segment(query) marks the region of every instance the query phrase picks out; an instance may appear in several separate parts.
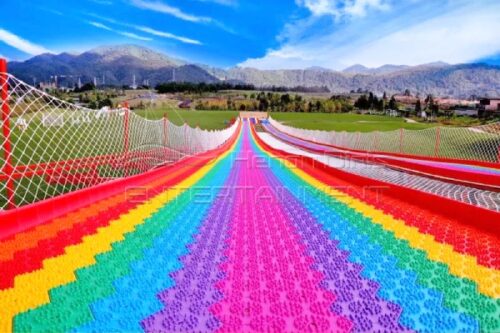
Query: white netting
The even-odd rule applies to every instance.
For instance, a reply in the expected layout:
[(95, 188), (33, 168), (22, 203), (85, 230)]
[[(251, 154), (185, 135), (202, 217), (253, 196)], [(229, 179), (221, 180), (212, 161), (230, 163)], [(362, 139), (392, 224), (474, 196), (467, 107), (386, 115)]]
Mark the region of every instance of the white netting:
[(452, 127), (437, 127), (420, 130), (412, 130), (378, 131), (364, 133), (358, 132), (344, 132), (300, 129), (285, 125), (269, 117), (270, 124), (284, 133), (319, 143), (327, 144), (343, 148), (374, 152), (385, 152), (434, 157), (456, 159), (473, 160), (489, 162), (499, 162), (500, 132), (500, 122), (487, 125), (466, 128)]
[(383, 164), (375, 164), (351, 159), (347, 159), (321, 154), (316, 154), (299, 148), (289, 141), (291, 139), (296, 139), (279, 132), (271, 126), (265, 125), (270, 133), (257, 133), (263, 140), (272, 147), (281, 150), (294, 154), (306, 156), (316, 160), (322, 163), (344, 171), (365, 177), (429, 193), (499, 212), (500, 210), (500, 193), (456, 184), (414, 174), (395, 169)]
[[(165, 119), (157, 120), (147, 120), (124, 108), (115, 110), (106, 109), (98, 110), (87, 109), (55, 98), (27, 84), (8, 74), (0, 73), (0, 92), (7, 84), (8, 94), (0, 97), (0, 106), (3, 111), (1, 126), (3, 131), (0, 135), (1, 150), (0, 157), (0, 209), (17, 207), (74, 190), (95, 185), (109, 180), (141, 173), (161, 165), (175, 162), (185, 157), (216, 148), (228, 140), (236, 130), (238, 122), (223, 130), (213, 131), (192, 128), (187, 125), (178, 126)], [(7, 109), (11, 109), (7, 117)]]

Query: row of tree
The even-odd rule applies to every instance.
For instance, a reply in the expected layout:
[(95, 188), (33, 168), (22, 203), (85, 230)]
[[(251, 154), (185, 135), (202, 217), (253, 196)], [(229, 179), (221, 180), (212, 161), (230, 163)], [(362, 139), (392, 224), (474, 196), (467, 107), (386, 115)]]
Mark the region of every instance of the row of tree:
[[(371, 92), (369, 92), (368, 96), (365, 94), (361, 95), (354, 103), (354, 107), (364, 110), (372, 110), (385, 111), (387, 103), (387, 98), (386, 94), (380, 99), (375, 95)], [(397, 105), (393, 96), (389, 103), (389, 109), (396, 109)]]
[[(398, 110), (400, 106), (396, 100), (394, 96), (393, 96), (388, 100), (386, 93), (384, 91), (383, 97), (379, 98), (371, 92), (369, 92), (368, 95), (364, 94), (359, 97), (354, 103), (354, 107), (363, 110), (371, 110), (384, 111), (387, 109), (394, 110)], [(416, 100), (414, 111), (418, 116), (423, 110), (428, 112), (432, 115), (437, 115), (439, 111), (439, 107), (437, 103), (436, 104), (432, 95), (428, 95), (425, 99), (423, 108), (419, 97)], [(404, 96), (411, 96), (409, 90), (405, 90)]]
[(306, 100), (302, 96), (297, 94), (295, 95), (266, 92), (268, 93), (261, 92), (254, 97), (258, 102), (258, 111), (283, 112), (311, 112), (334, 113), (347, 112), (352, 110), (353, 108), (349, 100), (339, 96), (333, 96), (327, 99)]
[[(180, 92), (191, 93), (198, 93), (217, 92), (223, 90), (247, 90), (251, 91), (258, 90), (254, 85), (248, 84), (239, 84), (226, 82), (212, 83), (204, 83), (176, 82), (161, 83), (155, 87), (158, 93), (176, 93)], [(260, 88), (267, 91), (276, 92), (285, 92), (289, 91), (293, 92), (316, 93), (326, 93), (330, 92), (326, 86), (316, 87), (317, 86), (311, 87), (300, 86), (292, 87), (270, 86)]]
[(113, 106), (112, 98), (118, 96), (115, 94), (96, 92), (94, 94), (90, 94), (86, 92), (79, 94), (78, 98), (79, 102), (85, 104), (92, 109), (100, 109), (103, 107), (107, 106), (112, 108)]
[(201, 99), (196, 102), (195, 108), (201, 110), (222, 110), (251, 111), (282, 112), (311, 112), (334, 113), (347, 112), (351, 111), (353, 107), (349, 100), (340, 96), (333, 96), (327, 99), (304, 99), (301, 95), (297, 94), (293, 95), (288, 93), (283, 94), (272, 92), (261, 92), (257, 93), (253, 93), (244, 98), (239, 97), (235, 98), (230, 96), (225, 99), (220, 98), (214, 99)]
[(158, 93), (176, 93), (180, 92), (191, 93), (198, 93), (217, 92), (221, 90), (253, 90), (256, 88), (252, 85), (242, 84), (233, 84), (224, 82), (220, 83), (208, 83), (200, 82), (202, 83), (180, 82), (169, 82), (160, 84), (155, 87)]

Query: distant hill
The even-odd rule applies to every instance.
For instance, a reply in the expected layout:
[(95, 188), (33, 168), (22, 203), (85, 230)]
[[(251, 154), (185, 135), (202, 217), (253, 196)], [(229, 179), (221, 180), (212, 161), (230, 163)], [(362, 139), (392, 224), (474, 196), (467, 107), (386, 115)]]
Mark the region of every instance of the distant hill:
[(408, 88), (412, 93), (431, 94), (438, 96), (447, 96), (467, 98), (472, 95), (500, 96), (500, 67), (486, 64), (463, 64), (459, 65), (437, 64), (428, 64), (419, 66), (409, 67), (405, 66), (397, 69), (393, 66), (384, 66), (373, 71), (369, 69), (365, 70), (359, 66), (349, 69), (348, 73), (332, 71), (304, 70), (258, 70), (250, 68), (234, 68), (229, 70), (227, 77), (233, 79), (258, 86), (283, 86), (287, 87), (304, 86), (327, 86), (332, 92), (343, 93), (359, 89), (372, 91), (378, 94), (385, 92), (389, 94), (399, 93)]
[(131, 45), (102, 47), (91, 50), (78, 55), (72, 55), (64, 52), (58, 55), (48, 54), (43, 54), (22, 62), (9, 62), (9, 71), (21, 79), (30, 83), (36, 78), (37, 82), (50, 80), (53, 76), (57, 75), (60, 84), (71, 86), (77, 82), (79, 76), (83, 83), (93, 81), (95, 76), (99, 85), (103, 83), (110, 85), (131, 85), (135, 74), (137, 84), (141, 84), (147, 78), (151, 85), (172, 80), (196, 82), (215, 82), (219, 80), (196, 65), (189, 64), (181, 60), (175, 59), (149, 49)]
[(368, 90), (381, 94), (385, 91), (389, 94), (401, 92), (408, 88), (412, 93), (431, 94), (439, 96), (467, 97), (474, 95), (500, 96), (500, 66), (484, 64), (473, 64), (451, 65), (442, 62), (413, 66), (384, 65), (378, 68), (368, 68), (361, 65), (354, 65), (340, 72), (319, 67), (313, 67), (302, 70), (261, 70), (237, 67), (226, 70), (201, 64), (190, 64), (149, 49), (133, 45), (103, 46), (75, 56), (66, 52), (58, 55), (43, 54), (22, 62), (9, 62), (9, 71), (21, 79), (30, 83), (36, 78), (37, 82), (48, 81), (57, 74), (60, 85), (72, 86), (80, 78), (83, 83), (92, 81), (96, 77), (98, 84), (102, 84), (103, 77), (106, 84), (115, 85), (131, 85), (134, 74), (138, 85), (146, 79), (153, 85), (164, 82), (174, 81), (204, 82), (217, 82), (221, 80), (251, 84), (260, 87), (282, 86), (287, 87), (328, 87), (332, 92), (341, 93), (359, 89)]
[(433, 68), (443, 68), (451, 65), (444, 62), (435, 62), (416, 66), (398, 65), (394, 65), (388, 64), (375, 68), (369, 68), (362, 65), (358, 64), (345, 68), (342, 72), (343, 73), (357, 75), (355, 74), (376, 75), (382, 75), (389, 74), (406, 70), (411, 70)]
[(169, 57), (165, 55), (152, 50), (134, 45), (119, 45), (115, 46), (104, 46), (93, 49), (87, 52), (88, 53), (98, 55), (103, 63), (112, 63), (125, 57), (129, 57), (137, 60), (145, 67), (153, 68), (174, 67), (178, 67), (186, 64), (186, 62), (182, 60)]
[(369, 68), (359, 64), (358, 64), (351, 66), (343, 70), (342, 73), (351, 74), (371, 74), (376, 75), (383, 74), (387, 74), (403, 70), (408, 68), (411, 66), (399, 65), (384, 65), (380, 67), (376, 68)]

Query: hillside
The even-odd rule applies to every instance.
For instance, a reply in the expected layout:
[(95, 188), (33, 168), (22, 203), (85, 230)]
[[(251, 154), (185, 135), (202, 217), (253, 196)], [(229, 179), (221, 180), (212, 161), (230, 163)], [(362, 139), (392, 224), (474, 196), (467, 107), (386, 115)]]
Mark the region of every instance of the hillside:
[[(363, 74), (350, 72), (346, 73), (327, 70), (268, 70), (264, 71), (248, 68), (235, 68), (228, 71), (228, 78), (238, 80), (258, 86), (284, 86), (288, 87), (303, 86), (326, 86), (333, 92), (341, 93), (359, 89), (368, 90), (381, 94), (385, 91), (389, 94), (398, 93), (410, 88), (413, 93), (430, 94), (438, 96), (449, 96), (466, 98), (472, 95), (483, 95), (496, 96), (500, 95), (500, 67), (482, 64), (465, 64), (461, 65), (426, 65), (397, 69), (393, 67), (389, 70), (387, 65), (382, 70), (369, 72), (368, 68)], [(359, 66), (354, 70), (360, 70)]]
[(190, 64), (180, 60), (169, 57), (149, 49), (131, 45), (101, 47), (76, 55), (64, 53), (58, 55), (44, 54), (34, 57), (24, 62), (9, 62), (9, 71), (21, 79), (31, 83), (35, 77), (37, 81), (50, 81), (51, 77), (57, 75), (60, 85), (72, 86), (77, 82), (79, 76), (83, 83), (92, 81), (96, 76), (98, 84), (104, 83), (108, 85), (131, 85), (134, 74), (138, 85), (147, 79), (152, 85), (173, 80), (196, 82), (216, 82), (217, 79), (198, 66)]
[(500, 95), (500, 66), (480, 64), (449, 65), (441, 62), (416, 66), (405, 66), (387, 65), (377, 68), (368, 68), (361, 65), (354, 65), (341, 72), (318, 67), (314, 67), (303, 70), (262, 70), (236, 67), (226, 70), (201, 64), (190, 64), (185, 61), (173, 58), (149, 49), (132, 45), (103, 46), (75, 56), (64, 52), (58, 55), (43, 54), (22, 62), (9, 62), (9, 71), (23, 80), (31, 83), (35, 77), (37, 82), (49, 80), (57, 74), (60, 85), (73, 86), (81, 78), (82, 82), (91, 82), (96, 76), (98, 84), (102, 84), (103, 76), (105, 84), (116, 85), (131, 85), (134, 74), (139, 85), (146, 78), (152, 86), (167, 81), (214, 82), (226, 79), (231, 81), (252, 84), (258, 87), (282, 86), (289, 87), (303, 86), (310, 87), (327, 86), (332, 92), (341, 93), (359, 89), (368, 90), (381, 94), (385, 91), (389, 94), (396, 93), (409, 89), (414, 93), (431, 94), (438, 96), (469, 97), (471, 95), (483, 95), (496, 96)]

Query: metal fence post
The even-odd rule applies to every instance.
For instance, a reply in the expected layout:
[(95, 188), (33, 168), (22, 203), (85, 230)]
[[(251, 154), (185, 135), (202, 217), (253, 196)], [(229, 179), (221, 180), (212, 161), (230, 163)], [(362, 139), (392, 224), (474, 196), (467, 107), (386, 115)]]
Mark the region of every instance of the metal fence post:
[(2, 102), (2, 128), (4, 140), (3, 147), (4, 157), (5, 161), (4, 170), (5, 174), (9, 177), (6, 182), (6, 191), (9, 209), (16, 208), (15, 199), (15, 185), (13, 180), (11, 177), (13, 171), (12, 162), (11, 130), (10, 127), (10, 115), (11, 111), (8, 103), (9, 95), (8, 88), (7, 63), (5, 59), (0, 59), (0, 85), (1, 87), (0, 98)]
[(438, 127), (436, 127), (436, 140), (435, 145), (434, 156), (437, 157), (439, 156), (440, 140), (440, 135), (441, 137), (440, 131), (441, 133), (441, 129), (438, 125)]
[(400, 140), (399, 144), (400, 142), (400, 148), (399, 146), (400, 153), (403, 153), (403, 141), (404, 129), (402, 128), (400, 128), (400, 138), (399, 142)]

